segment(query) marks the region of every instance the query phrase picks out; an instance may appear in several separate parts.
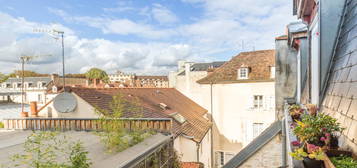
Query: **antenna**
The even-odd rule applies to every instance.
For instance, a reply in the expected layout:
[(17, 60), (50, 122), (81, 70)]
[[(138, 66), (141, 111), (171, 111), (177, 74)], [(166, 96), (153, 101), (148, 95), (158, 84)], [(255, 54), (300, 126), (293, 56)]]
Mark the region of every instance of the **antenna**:
[(62, 31), (54, 29), (50, 30), (46, 29), (40, 29), (38, 28), (33, 30), (35, 32), (39, 32), (46, 33), (52, 37), (53, 38), (57, 40), (60, 38), (62, 39), (61, 43), (62, 49), (62, 61), (63, 83), (64, 93), (65, 91), (65, 65), (64, 48), (64, 31)]
[(50, 55), (36, 55), (32, 56), (26, 55), (24, 55), (20, 57), (22, 70), (21, 92), (21, 97), (22, 101), (21, 102), (21, 108), (23, 113), (24, 111), (24, 78), (25, 74), (24, 73), (25, 67), (25, 63), (28, 62), (33, 59), (46, 56), (52, 56)]

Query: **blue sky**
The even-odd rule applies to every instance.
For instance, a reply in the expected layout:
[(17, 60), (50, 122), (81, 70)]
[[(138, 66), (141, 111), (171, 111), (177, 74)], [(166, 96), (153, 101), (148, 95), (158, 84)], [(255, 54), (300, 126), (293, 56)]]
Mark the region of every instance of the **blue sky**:
[[(61, 1), (49, 0), (45, 1), (35, 0), (0, 0), (0, 37), (0, 72), (8, 73), (19, 68), (18, 59), (21, 55), (44, 55), (51, 54), (51, 57), (42, 57), (32, 61), (27, 65), (28, 69), (34, 70), (44, 73), (60, 73), (60, 43), (44, 33), (35, 33), (32, 29), (56, 29), (65, 31), (66, 59), (66, 65), (69, 72), (73, 73), (84, 72), (92, 67), (99, 67), (111, 72), (119, 70), (141, 74), (166, 74), (170, 71), (175, 70), (177, 61), (184, 60), (199, 62), (205, 62), (219, 60), (227, 60), (242, 51), (247, 51), (274, 48), (274, 37), (283, 34), (285, 30), (285, 25), (294, 20), (291, 9), (291, 0), (107, 0), (103, 1), (85, 0), (65, 0)], [(244, 40), (244, 47), (241, 45)]]

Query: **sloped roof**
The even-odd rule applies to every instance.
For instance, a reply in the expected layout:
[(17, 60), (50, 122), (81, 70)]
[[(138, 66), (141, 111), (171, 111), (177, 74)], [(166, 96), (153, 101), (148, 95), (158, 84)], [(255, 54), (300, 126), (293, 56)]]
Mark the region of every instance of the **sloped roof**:
[(266, 129), (257, 137), (244, 148), (227, 163), (222, 167), (225, 168), (236, 168), (240, 166), (241, 165), (258, 151), (266, 144), (270, 141), (278, 134), (282, 131), (282, 125), (281, 121), (277, 121), (272, 124)]
[[(274, 81), (270, 77), (270, 67), (275, 65), (275, 50), (261, 50), (259, 51), (243, 52), (233, 58), (217, 69), (206, 77), (197, 81), (197, 82), (201, 84), (220, 83), (226, 83), (245, 82), (268, 81)], [(238, 80), (237, 77), (238, 69), (242, 66), (246, 66), (250, 68), (251, 72), (249, 72), (249, 79), (242, 80)]]
[[(221, 66), (226, 62), (224, 61), (216, 61), (218, 62), (204, 63), (195, 63), (191, 66), (190, 71), (206, 71), (210, 69), (211, 68), (217, 68)], [(177, 75), (185, 75), (185, 71), (182, 72)]]
[(167, 82), (168, 78), (167, 76), (136, 76), (136, 79), (144, 79), (159, 80), (166, 80)]
[[(356, 36), (357, 28), (357, 15), (355, 15), (357, 7), (357, 1), (353, 0), (347, 0), (345, 6), (345, 14), (340, 15), (345, 17), (341, 23), (340, 33), (338, 37), (338, 41), (333, 59), (332, 65), (328, 72), (330, 72), (328, 81), (326, 83), (326, 90), (324, 93), (323, 101), (321, 107), (320, 106), (322, 112), (330, 115), (336, 118), (341, 125), (341, 126), (347, 128), (342, 134), (347, 138), (344, 138), (346, 142), (351, 149), (356, 149), (357, 145), (357, 106), (357, 40)], [(308, 99), (308, 94), (306, 94), (304, 98)]]
[[(103, 89), (85, 88), (71, 88), (72, 92), (79, 96), (84, 100), (93, 106), (109, 110), (109, 105), (112, 100), (112, 97), (116, 95), (121, 94), (127, 99), (132, 100), (136, 99), (139, 100), (139, 104), (143, 107), (143, 111), (140, 117), (147, 118), (170, 118), (171, 116), (164, 111), (158, 104), (162, 103), (166, 104), (170, 111), (178, 112), (180, 114), (187, 120), (182, 124), (174, 120), (174, 130), (176, 134), (183, 133), (188, 136), (192, 136), (196, 142), (200, 142), (203, 138), (209, 129), (211, 124), (208, 120), (203, 117), (207, 112), (207, 110), (197, 104), (179, 92), (175, 89), (171, 88), (107, 88)], [(125, 112), (122, 117), (131, 117), (139, 115), (130, 112)]]
[[(68, 86), (74, 85), (78, 85), (85, 86), (86, 84), (87, 79), (85, 78), (70, 78), (66, 77), (65, 80), (66, 85), (70, 85)], [(55, 77), (53, 81), (53, 84), (57, 86), (63, 86), (63, 77)]]

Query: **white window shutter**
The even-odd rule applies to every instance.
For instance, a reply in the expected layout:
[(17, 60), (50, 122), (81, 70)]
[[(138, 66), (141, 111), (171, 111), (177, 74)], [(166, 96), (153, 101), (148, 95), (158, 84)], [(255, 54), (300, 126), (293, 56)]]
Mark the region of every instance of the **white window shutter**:
[(267, 109), (268, 107), (268, 97), (266, 96), (261, 97), (263, 98), (262, 102), (263, 100), (263, 109)]
[(248, 106), (248, 109), (254, 108), (254, 96), (249, 96), (247, 106), (248, 104), (247, 108)]

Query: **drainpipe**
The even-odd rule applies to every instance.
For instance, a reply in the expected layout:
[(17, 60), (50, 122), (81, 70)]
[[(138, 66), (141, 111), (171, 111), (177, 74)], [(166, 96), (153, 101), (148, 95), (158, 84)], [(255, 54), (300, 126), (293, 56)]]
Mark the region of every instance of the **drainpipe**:
[(213, 138), (213, 129), (214, 125), (213, 116), (213, 82), (211, 82), (210, 85), (210, 93), (211, 109), (211, 119), (210, 117), (212, 125), (211, 126), (211, 167), (213, 168), (214, 166), (214, 146), (213, 141), (214, 143)]
[(285, 118), (281, 120), (282, 134), (281, 132), (282, 142), (282, 166), (279, 168), (286, 168), (288, 167), (287, 162), (287, 146), (286, 135), (286, 131)]
[(197, 141), (196, 145), (197, 147), (196, 153), (197, 151), (197, 163), (199, 163), (199, 151), (200, 145)]

